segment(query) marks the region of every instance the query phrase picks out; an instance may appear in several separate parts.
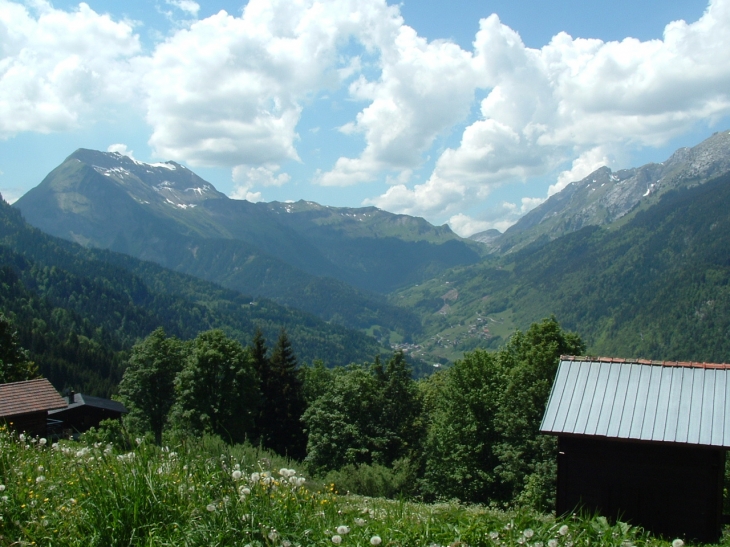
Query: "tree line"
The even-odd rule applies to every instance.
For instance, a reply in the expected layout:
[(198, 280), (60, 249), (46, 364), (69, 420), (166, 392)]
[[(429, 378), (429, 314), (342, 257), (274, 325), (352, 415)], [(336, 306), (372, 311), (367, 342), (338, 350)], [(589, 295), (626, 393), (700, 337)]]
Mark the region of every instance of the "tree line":
[(135, 433), (150, 433), (159, 444), (166, 434), (178, 439), (190, 435), (214, 434), (231, 443), (251, 442), (303, 462), (312, 474), (333, 479), (340, 488), (371, 495), (404, 495), (429, 500), (458, 498), (463, 501), (485, 503), (519, 503), (545, 509), (553, 505), (556, 464), (556, 439), (539, 435), (538, 429), (561, 354), (584, 354), (585, 346), (577, 335), (565, 332), (553, 317), (514, 334), (496, 353), (478, 349), (467, 354), (449, 368), (417, 381), (403, 353), (395, 352), (385, 363), (377, 356), (373, 362), (329, 369), (321, 362), (299, 367), (284, 329), (271, 351), (259, 330), (246, 348), (217, 330), (200, 333), (194, 340), (184, 342), (158, 329), (134, 347), (118, 392), (130, 411), (125, 424)]

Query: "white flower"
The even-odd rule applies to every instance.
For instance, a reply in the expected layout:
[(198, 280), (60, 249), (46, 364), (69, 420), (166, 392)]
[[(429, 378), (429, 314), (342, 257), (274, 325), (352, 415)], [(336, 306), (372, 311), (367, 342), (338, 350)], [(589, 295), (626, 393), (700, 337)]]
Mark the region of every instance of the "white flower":
[(376, 546), (381, 544), (382, 540), (379, 535), (374, 535), (376, 536), (371, 537), (370, 541), (371, 545)]
[(45, 479), (46, 478), (42, 475), (39, 475), (35, 480), (36, 483), (40, 483), (44, 481)]
[(341, 535), (345, 535), (349, 533), (350, 532), (350, 528), (348, 526), (342, 525), (337, 527), (337, 533)]
[(563, 536), (564, 536), (568, 533), (569, 529), (567, 525), (563, 525), (559, 528), (558, 533)]
[(237, 481), (241, 479), (242, 475), (241, 471), (239, 470), (234, 470), (232, 474), (232, 477), (234, 481)]
[(354, 523), (358, 526), (363, 527), (361, 526), (365, 526), (366, 522), (364, 519), (360, 518), (356, 518), (355, 520), (354, 518)]
[(209, 512), (213, 512), (216, 511), (216, 507), (215, 505), (211, 503), (206, 506), (206, 508)]
[(528, 539), (534, 536), (534, 531), (531, 529), (529, 528), (523, 531), (523, 536)]
[(683, 540), (676, 538), (678, 539), (673, 540), (672, 545), (672, 547), (683, 547), (684, 545), (684, 544)]
[(331, 540), (334, 544), (339, 545), (342, 541), (342, 539), (340, 535), (336, 535), (332, 536)]

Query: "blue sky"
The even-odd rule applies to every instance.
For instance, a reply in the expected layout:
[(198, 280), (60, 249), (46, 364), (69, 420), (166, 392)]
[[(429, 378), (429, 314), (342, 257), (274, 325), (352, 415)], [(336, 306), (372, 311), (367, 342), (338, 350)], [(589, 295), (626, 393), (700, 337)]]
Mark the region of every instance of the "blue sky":
[(0, 2), (0, 182), (0, 192), (10, 201), (18, 198), (78, 147), (119, 151), (143, 161), (173, 160), (185, 164), (233, 198), (268, 201), (305, 199), (336, 206), (374, 205), (390, 211), (421, 216), (436, 224), (449, 223), (461, 236), (494, 227), (502, 230), (550, 195), (602, 165), (617, 169), (663, 160), (679, 146), (692, 146), (730, 122), (730, 0), (600, 1), (417, 1), (389, 4), (381, 0), (252, 0), (248, 5), (231, 1), (158, 0), (154, 2)]

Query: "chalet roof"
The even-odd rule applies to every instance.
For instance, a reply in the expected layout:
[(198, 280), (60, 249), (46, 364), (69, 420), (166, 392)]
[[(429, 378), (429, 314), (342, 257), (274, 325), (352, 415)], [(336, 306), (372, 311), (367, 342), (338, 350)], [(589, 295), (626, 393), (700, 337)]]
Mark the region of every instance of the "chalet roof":
[(674, 362), (593, 357), (562, 356), (540, 429), (542, 433), (703, 445), (730, 448), (730, 365), (687, 362)]
[(7, 417), (67, 407), (67, 403), (54, 388), (46, 378), (0, 384), (0, 417)]
[(49, 414), (56, 414), (79, 407), (84, 406), (107, 410), (124, 414), (128, 412), (125, 406), (120, 402), (108, 399), (76, 393), (69, 396), (70, 400), (72, 398), (67, 407), (49, 412)]

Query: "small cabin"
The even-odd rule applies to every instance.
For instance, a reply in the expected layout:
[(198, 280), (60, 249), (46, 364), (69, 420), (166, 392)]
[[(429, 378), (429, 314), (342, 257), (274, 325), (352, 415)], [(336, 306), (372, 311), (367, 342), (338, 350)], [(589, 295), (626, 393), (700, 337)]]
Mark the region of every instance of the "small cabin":
[(0, 421), (5, 423), (18, 433), (23, 432), (32, 436), (47, 437), (48, 412), (66, 407), (67, 403), (46, 378), (40, 378), (32, 380), (0, 384)]
[(563, 514), (582, 509), (641, 526), (657, 534), (715, 543), (721, 534), (725, 453), (730, 446), (730, 365), (621, 359), (613, 358), (562, 356), (540, 429), (542, 433), (558, 436), (557, 514)]
[(111, 419), (120, 420), (128, 411), (122, 403), (113, 400), (71, 392), (66, 398), (68, 403), (66, 407), (58, 410), (49, 411), (49, 418), (61, 426), (64, 436), (70, 437), (87, 431), (92, 427), (98, 427), (102, 420)]

